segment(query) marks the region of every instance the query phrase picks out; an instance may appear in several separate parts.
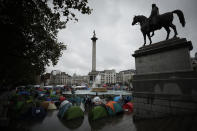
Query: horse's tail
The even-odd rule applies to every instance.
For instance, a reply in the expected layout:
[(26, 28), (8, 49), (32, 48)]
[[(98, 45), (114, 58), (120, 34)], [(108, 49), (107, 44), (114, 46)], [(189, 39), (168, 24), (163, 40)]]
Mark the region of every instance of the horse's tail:
[(180, 10), (175, 10), (171, 13), (174, 13), (178, 15), (180, 23), (181, 23), (184, 28), (185, 24), (185, 20), (183, 12)]

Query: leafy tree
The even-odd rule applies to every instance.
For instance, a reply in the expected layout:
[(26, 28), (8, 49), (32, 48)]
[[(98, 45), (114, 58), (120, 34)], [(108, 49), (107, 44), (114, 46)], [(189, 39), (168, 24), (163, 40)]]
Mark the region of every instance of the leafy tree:
[[(77, 21), (78, 20), (73, 12), (77, 11), (83, 14), (90, 14), (92, 10), (89, 8), (87, 0), (24, 0), (0, 0), (0, 26), (1, 40), (0, 57), (1, 61), (0, 68), (0, 86), (4, 86), (16, 84), (35, 83), (34, 79), (36, 75), (42, 74), (45, 70), (46, 65), (49, 65), (50, 61), (54, 65), (56, 65), (58, 61), (60, 56), (62, 55), (62, 51), (66, 49), (65, 45), (57, 40), (57, 35), (59, 30), (65, 28), (68, 21), (73, 20)], [(67, 19), (63, 20), (60, 17), (63, 16)]]

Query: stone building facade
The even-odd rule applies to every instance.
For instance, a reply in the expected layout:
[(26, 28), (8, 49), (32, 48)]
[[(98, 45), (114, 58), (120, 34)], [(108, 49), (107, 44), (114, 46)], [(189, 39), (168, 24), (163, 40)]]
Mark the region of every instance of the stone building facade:
[(87, 75), (83, 76), (77, 75), (74, 73), (72, 77), (72, 85), (79, 85), (88, 84), (89, 82), (89, 76), (85, 76)]
[(72, 81), (72, 77), (64, 72), (62, 72), (58, 70), (53, 70), (51, 73), (50, 80), (49, 84), (52, 85), (71, 85)]
[(134, 74), (135, 74), (135, 70), (133, 69), (128, 69), (130, 70), (125, 70), (121, 71), (118, 73), (116, 73), (116, 77), (117, 83), (125, 85), (125, 84), (129, 84), (131, 80), (132, 79)]

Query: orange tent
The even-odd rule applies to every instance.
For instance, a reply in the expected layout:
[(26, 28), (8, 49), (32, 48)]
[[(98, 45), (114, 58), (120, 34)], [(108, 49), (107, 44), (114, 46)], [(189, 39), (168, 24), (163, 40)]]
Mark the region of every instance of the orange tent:
[(114, 101), (110, 101), (105, 105), (109, 107), (113, 110), (114, 112), (115, 110), (113, 104), (117, 102)]

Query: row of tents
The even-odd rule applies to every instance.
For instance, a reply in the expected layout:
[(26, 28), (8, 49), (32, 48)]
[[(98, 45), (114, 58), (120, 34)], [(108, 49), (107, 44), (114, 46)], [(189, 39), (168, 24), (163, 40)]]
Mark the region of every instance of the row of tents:
[[(94, 106), (91, 111), (90, 111), (88, 115), (90, 121), (91, 120), (96, 120), (104, 118), (108, 116), (113, 116), (117, 114), (123, 113), (125, 111), (129, 112), (133, 112), (133, 104), (130, 102), (124, 103), (126, 104), (120, 105), (122, 104), (114, 101), (109, 101), (105, 104), (102, 104)], [(82, 102), (80, 105), (81, 106), (72, 106), (74, 105), (70, 102), (66, 100), (60, 104), (58, 115), (59, 119), (70, 120), (78, 118), (82, 118), (84, 116), (84, 112), (85, 110)]]
[(64, 96), (62, 96), (59, 89), (51, 89), (33, 88), (27, 88), (23, 87), (25, 88), (17, 88), (16, 93), (11, 96), (10, 97), (9, 101), (10, 101), (8, 113), (9, 117), (16, 118), (39, 118), (43, 118), (46, 116), (47, 112), (47, 110), (56, 110), (60, 104), (60, 103), (66, 99)]
[[(34, 89), (36, 90), (22, 90), (18, 91), (12, 99), (13, 99), (12, 103), (11, 104), (13, 108), (10, 110), (24, 117), (30, 116), (30, 118), (43, 118), (47, 115), (47, 110), (55, 110), (59, 108), (59, 110), (58, 115), (60, 119), (71, 120), (77, 118), (82, 118), (84, 115), (85, 108), (84, 107), (84, 103), (86, 102), (86, 98), (77, 96), (66, 98), (60, 94), (59, 90), (47, 90), (39, 88)], [(111, 101), (107, 100), (108, 101), (103, 101), (97, 96), (93, 99), (92, 99), (94, 106), (90, 112), (89, 111), (89, 115), (90, 119), (94, 120), (102, 118), (106, 116), (111, 116), (115, 115), (124, 111), (127, 111), (132, 112), (133, 108), (133, 104), (130, 102), (132, 98), (129, 96), (124, 97), (124, 100), (122, 96), (118, 96), (114, 97)], [(34, 94), (36, 93), (37, 95)]]

